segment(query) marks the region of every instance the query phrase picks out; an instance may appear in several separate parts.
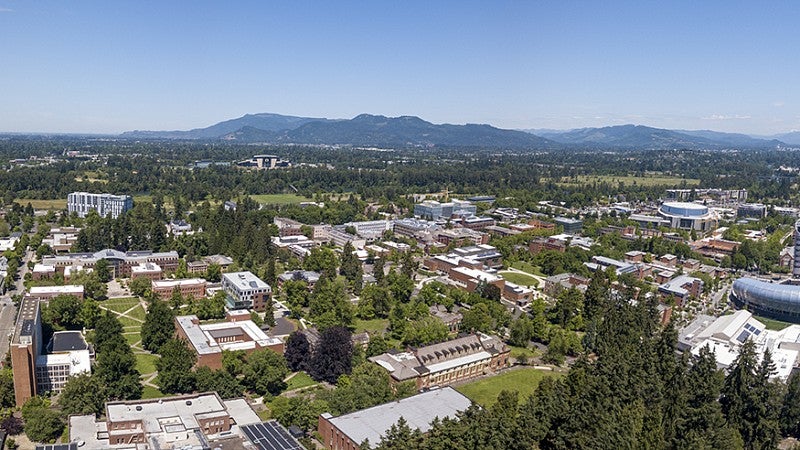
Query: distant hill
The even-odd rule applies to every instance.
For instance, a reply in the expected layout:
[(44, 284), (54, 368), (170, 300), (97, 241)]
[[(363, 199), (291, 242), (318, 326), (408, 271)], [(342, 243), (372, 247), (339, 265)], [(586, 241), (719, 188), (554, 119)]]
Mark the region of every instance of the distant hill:
[(794, 132), (785, 133), (772, 136), (771, 138), (779, 140), (787, 144), (796, 146), (800, 145), (800, 131), (792, 131)]
[(270, 114), (254, 114), (216, 124), (206, 128), (187, 131), (170, 131), (166, 132), (136, 131), (123, 133), (122, 137), (143, 138), (189, 139), (218, 139), (241, 142), (249, 142), (348, 145), (365, 146), (438, 146), (530, 149), (559, 148), (558, 144), (544, 138), (520, 131), (500, 129), (489, 125), (469, 124), (465, 125), (433, 124), (414, 116), (405, 116), (393, 118), (377, 115), (362, 114), (350, 120), (336, 120), (295, 117)]
[(637, 148), (655, 150), (663, 150), (677, 148), (729, 148), (733, 147), (746, 148), (765, 148), (780, 145), (780, 141), (754, 138), (746, 135), (708, 131), (679, 131), (656, 128), (638, 125), (622, 125), (598, 128), (586, 128), (559, 132), (547, 131), (540, 131), (538, 135), (563, 144), (580, 145), (616, 148)]
[(289, 116), (267, 113), (248, 114), (239, 118), (223, 121), (205, 128), (199, 128), (186, 131), (131, 131), (122, 133), (122, 137), (144, 138), (187, 139), (218, 139), (227, 134), (236, 132), (244, 128), (249, 127), (264, 131), (270, 131), (274, 132), (296, 128), (310, 122), (325, 122), (329, 119)]

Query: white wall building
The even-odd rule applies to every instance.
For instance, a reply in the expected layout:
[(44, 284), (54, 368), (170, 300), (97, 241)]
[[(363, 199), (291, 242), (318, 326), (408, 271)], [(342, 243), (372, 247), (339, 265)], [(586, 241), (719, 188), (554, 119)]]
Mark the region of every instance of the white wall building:
[(82, 192), (75, 192), (68, 195), (67, 203), (68, 211), (77, 213), (79, 217), (85, 217), (92, 210), (96, 210), (101, 217), (105, 217), (110, 214), (112, 218), (116, 218), (125, 211), (132, 209), (133, 205), (132, 197), (127, 195), (97, 194)]

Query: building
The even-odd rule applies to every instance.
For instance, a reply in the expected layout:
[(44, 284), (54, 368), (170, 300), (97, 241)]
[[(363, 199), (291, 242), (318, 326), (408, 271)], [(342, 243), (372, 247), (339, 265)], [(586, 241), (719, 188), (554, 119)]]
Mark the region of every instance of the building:
[(410, 218), (394, 220), (393, 225), (393, 232), (398, 235), (413, 238), (421, 238), (441, 228), (441, 226), (435, 222)]
[(575, 288), (583, 292), (586, 291), (591, 280), (576, 274), (568, 273), (562, 273), (545, 278), (544, 293), (551, 297), (556, 297), (564, 290)]
[(52, 278), (55, 274), (55, 267), (51, 266), (44, 265), (40, 263), (36, 263), (32, 271), (32, 279), (37, 281), (43, 279)]
[(582, 229), (583, 222), (581, 220), (563, 217), (556, 217), (554, 220), (555, 224), (563, 228), (563, 233), (568, 234), (575, 234), (579, 233)]
[(294, 236), (303, 235), (302, 228), (303, 224), (297, 221), (288, 218), (274, 217), (273, 222), (278, 228), (280, 237)]
[(261, 420), (244, 398), (222, 400), (216, 392), (209, 392), (156, 399), (107, 402), (105, 406), (105, 420), (98, 422), (94, 415), (74, 415), (69, 418), (70, 442), (78, 442), (82, 449), (89, 450), (112, 449), (183, 449), (190, 450), (212, 448), (260, 448), (256, 447), (244, 447), (246, 438), (244, 431), (249, 426), (260, 424)]
[(131, 267), (131, 279), (144, 278), (153, 281), (162, 279), (163, 272), (161, 268), (157, 263), (147, 263), (141, 264)]
[(69, 252), (73, 244), (77, 242), (78, 233), (80, 232), (80, 228), (70, 227), (62, 227), (58, 228), (51, 228), (47, 236), (42, 241), (42, 243), (49, 246), (55, 253)]
[(767, 209), (766, 205), (759, 203), (742, 203), (737, 206), (736, 214), (738, 218), (748, 218), (763, 219), (767, 214)]
[(479, 333), (468, 335), (451, 340), (398, 353), (384, 353), (368, 359), (388, 371), (393, 382), (414, 381), (419, 390), (447, 386), (454, 383), (497, 371), (507, 366), (510, 349), (497, 337)]
[(402, 417), (411, 429), (425, 433), (429, 430), (434, 419), (456, 419), (459, 413), (470, 407), (471, 401), (454, 389), (446, 387), (428, 391), (403, 399), (335, 417), (328, 413), (322, 414), (319, 418), (318, 432), (324, 448), (335, 450), (358, 450), (363, 442), (368, 441), (371, 446), (377, 445), (388, 430)]
[(269, 155), (263, 154), (261, 155), (254, 155), (251, 159), (242, 161), (236, 163), (236, 166), (244, 168), (253, 168), (263, 170), (291, 167), (291, 162), (282, 160), (276, 155)]
[(633, 274), (640, 278), (640, 271), (639, 269), (640, 265), (621, 261), (606, 257), (600, 256), (593, 256), (591, 262), (584, 263), (592, 272), (599, 270), (606, 271), (609, 267), (613, 267), (616, 275)]
[(279, 275), (277, 280), (280, 287), (286, 282), (290, 280), (306, 282), (309, 290), (312, 290), (321, 277), (320, 273), (312, 271), (298, 270), (293, 271), (288, 271)]
[(193, 234), (192, 225), (183, 220), (171, 220), (167, 226), (168, 232), (176, 236), (181, 235), (189, 235)]
[(794, 323), (800, 323), (800, 286), (776, 283), (750, 278), (738, 278), (733, 284), (731, 291), (731, 299), (739, 306), (763, 316)]
[(741, 310), (734, 313), (716, 318), (711, 316), (701, 315), (679, 332), (678, 346), (679, 350), (688, 350), (694, 355), (698, 355), (701, 349), (708, 347), (714, 354), (719, 369), (728, 369), (738, 356), (741, 346), (749, 340), (754, 342), (759, 360), (766, 351), (770, 351), (776, 369), (770, 377), (785, 380), (798, 368), (798, 353), (800, 353), (800, 325), (792, 325), (779, 331), (767, 330), (765, 325), (754, 318), (750, 311)]
[(198, 317), (194, 315), (181, 316), (175, 317), (176, 333), (178, 337), (187, 341), (190, 347), (197, 355), (196, 367), (204, 366), (213, 369), (222, 369), (222, 351), (230, 351), (241, 350), (249, 354), (258, 349), (269, 349), (283, 355), (284, 345), (282, 340), (270, 337), (251, 320), (249, 314), (229, 314), (225, 322), (201, 324)]
[(349, 227), (353, 227), (357, 235), (368, 240), (373, 240), (382, 237), (385, 232), (393, 230), (393, 225), (391, 221), (387, 220), (376, 220), (372, 221), (349, 222), (342, 225), (346, 228)]
[(800, 278), (800, 219), (794, 224), (794, 252), (792, 274), (793, 278)]
[(452, 229), (444, 229), (436, 232), (436, 241), (446, 245), (454, 244), (453, 245), (461, 246), (470, 244), (479, 245), (488, 243), (489, 239), (489, 235), (480, 231), (464, 228), (454, 228)]
[(35, 369), (36, 375), (37, 393), (60, 393), (70, 377), (91, 371), (91, 364), (94, 357), (94, 349), (88, 345), (80, 331), (60, 331), (54, 333), (46, 348), (46, 352), (37, 356)]
[(364, 248), (366, 244), (366, 240), (353, 235), (345, 231), (340, 229), (333, 228), (328, 231), (328, 239), (335, 245), (339, 247), (343, 247), (349, 242), (355, 249)]
[(55, 267), (56, 271), (63, 274), (66, 267), (73, 266), (80, 266), (86, 269), (94, 268), (95, 264), (102, 259), (106, 260), (114, 277), (131, 277), (132, 267), (148, 263), (157, 264), (161, 268), (163, 273), (172, 273), (178, 268), (179, 256), (176, 251), (165, 252), (135, 251), (122, 252), (114, 249), (106, 249), (93, 253), (69, 253), (61, 255), (43, 256), (41, 263)]
[(29, 289), (24, 298), (30, 298), (44, 301), (49, 300), (60, 295), (71, 295), (83, 299), (84, 297), (84, 287), (81, 285), (65, 285), (61, 286), (34, 286)]
[(703, 281), (697, 278), (686, 275), (681, 275), (666, 282), (658, 286), (658, 291), (663, 300), (671, 297), (675, 299), (678, 305), (683, 305), (690, 297), (699, 298), (703, 289)]
[(68, 195), (67, 204), (68, 213), (75, 213), (80, 217), (86, 217), (90, 210), (95, 210), (102, 217), (110, 216), (115, 219), (128, 210), (132, 209), (133, 205), (132, 197), (127, 195), (95, 194), (84, 192), (75, 192)]
[(414, 210), (414, 215), (419, 218), (437, 221), (447, 220), (455, 216), (466, 216), (464, 217), (474, 216), (477, 212), (477, 207), (469, 202), (453, 199), (451, 202), (443, 203), (433, 200), (427, 200), (415, 205)]
[(671, 228), (708, 232), (717, 228), (719, 218), (717, 214), (705, 206), (697, 203), (677, 202), (664, 202), (658, 210), (658, 215), (662, 218), (668, 220)]
[(429, 313), (447, 326), (450, 332), (458, 332), (463, 316), (460, 312), (449, 312), (443, 305), (434, 305), (429, 307)]
[(214, 264), (219, 265), (223, 272), (227, 271), (228, 269), (234, 262), (232, 258), (224, 255), (217, 254), (215, 255), (207, 256), (201, 259), (209, 265)]
[(228, 307), (231, 309), (253, 309), (257, 311), (265, 311), (270, 304), (271, 295), (272, 291), (269, 285), (249, 271), (241, 272), (226, 273), (222, 275), (222, 289), (226, 294)]
[(193, 278), (189, 279), (161, 280), (152, 281), (151, 292), (162, 300), (169, 300), (177, 287), (182, 297), (186, 298), (190, 297), (196, 299), (205, 298), (207, 283), (205, 279), (199, 278)]
[(20, 303), (19, 312), (13, 333), (10, 348), (16, 405), (21, 406), (32, 397), (47, 392), (60, 392), (68, 378), (90, 370), (93, 351), (87, 344), (79, 331), (55, 332), (47, 348), (43, 348), (42, 327), (39, 298), (25, 296)]
[(485, 217), (469, 216), (461, 219), (460, 224), (464, 228), (475, 230), (483, 230), (491, 226), (496, 226), (496, 220), (490, 217)]

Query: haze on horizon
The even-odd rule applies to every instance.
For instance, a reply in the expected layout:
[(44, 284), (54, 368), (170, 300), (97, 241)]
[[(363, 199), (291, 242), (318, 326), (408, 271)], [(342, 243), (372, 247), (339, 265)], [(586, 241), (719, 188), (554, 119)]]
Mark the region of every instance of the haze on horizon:
[(700, 2), (555, 2), (259, 2), (84, 2), (0, 0), (0, 132), (116, 133), (128, 130), (189, 130), (250, 113), (268, 112), (309, 117), (350, 118), (361, 113), (417, 116), (435, 123), (487, 123), (503, 128), (524, 129), (541, 128), (564, 129), (632, 123), (671, 129), (701, 129), (767, 135), (800, 129), (800, 90), (796, 86), (798, 36), (794, 22), (800, 10), (796, 2), (771, 3), (718, 1)]

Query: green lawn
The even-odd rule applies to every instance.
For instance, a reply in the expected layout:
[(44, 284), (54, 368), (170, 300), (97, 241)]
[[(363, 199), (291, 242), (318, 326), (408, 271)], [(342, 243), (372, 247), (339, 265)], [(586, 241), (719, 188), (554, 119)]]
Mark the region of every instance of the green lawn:
[(136, 360), (136, 369), (142, 374), (151, 374), (156, 372), (156, 368), (155, 363), (159, 357), (155, 355), (147, 354), (135, 354)]
[(249, 196), (251, 198), (261, 204), (294, 204), (313, 200), (303, 196), (292, 194), (254, 194)]
[(134, 297), (127, 297), (121, 298), (109, 299), (101, 302), (101, 306), (120, 314), (137, 305), (140, 303), (139, 299)]
[(166, 395), (157, 389), (150, 386), (144, 386), (143, 388), (142, 399), (150, 399), (163, 397)]
[(507, 271), (503, 271), (498, 273), (506, 280), (517, 285), (537, 287), (538, 286), (538, 282), (534, 277), (516, 272)]
[(356, 320), (355, 324), (357, 333), (363, 332), (365, 331), (371, 334), (378, 333), (384, 333), (388, 327), (389, 323), (388, 319), (374, 319), (370, 320)]
[(301, 371), (292, 377), (287, 383), (287, 391), (306, 387), (314, 385), (318, 383), (312, 379), (309, 375)]
[[(126, 328), (131, 327), (131, 328), (135, 327), (140, 326), (144, 323), (141, 321), (137, 321), (131, 318), (122, 316), (117, 316), (117, 318), (122, 325)], [(135, 331), (133, 330), (126, 330), (129, 331)]]
[(138, 306), (126, 314), (130, 317), (144, 321), (146, 316), (146, 312), (142, 306), (138, 304)]
[(24, 207), (29, 203), (30, 203), (34, 209), (41, 210), (61, 210), (66, 209), (66, 198), (61, 199), (52, 199), (48, 200), (34, 199), (18, 199), (14, 201)]
[(130, 346), (132, 346), (138, 342), (141, 341), (141, 335), (139, 331), (138, 330), (134, 333), (130, 334), (126, 334), (130, 331), (134, 331), (130, 329), (126, 330), (123, 336), (126, 340)]
[(511, 267), (534, 275), (541, 276), (547, 276), (541, 272), (539, 267), (524, 261), (518, 261), (511, 264)]
[(556, 183), (570, 185), (583, 185), (597, 183), (608, 183), (616, 186), (620, 184), (628, 186), (681, 186), (685, 183), (688, 186), (696, 186), (700, 184), (700, 179), (685, 179), (680, 177), (670, 176), (649, 175), (644, 177), (635, 176), (593, 175), (581, 175), (574, 178), (567, 177), (563, 177)]
[(791, 325), (791, 323), (754, 315), (753, 317), (764, 324), (768, 330), (774, 330), (779, 331)]
[(539, 354), (535, 349), (519, 347), (515, 346), (510, 346), (510, 356), (513, 358), (518, 359), (523, 356), (530, 360), (530, 359), (535, 357)]
[(550, 372), (529, 368), (521, 368), (472, 382), (456, 388), (460, 392), (475, 402), (485, 407), (490, 406), (496, 401), (497, 397), (502, 390), (518, 391), (521, 402), (533, 392), (544, 377), (551, 376), (561, 376), (561, 375)]

